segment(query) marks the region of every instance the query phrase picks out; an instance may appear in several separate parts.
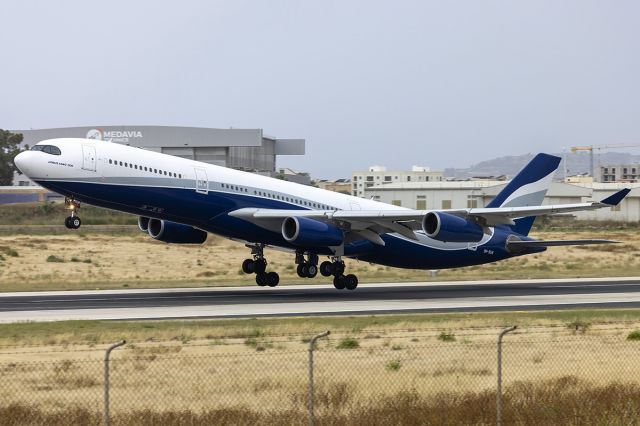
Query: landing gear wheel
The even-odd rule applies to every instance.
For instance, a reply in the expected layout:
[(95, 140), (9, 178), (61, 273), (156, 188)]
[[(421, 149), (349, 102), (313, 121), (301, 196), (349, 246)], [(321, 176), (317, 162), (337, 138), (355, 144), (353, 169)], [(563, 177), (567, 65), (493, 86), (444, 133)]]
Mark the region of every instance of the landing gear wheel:
[(339, 276), (335, 276), (333, 282), (335, 288), (339, 290), (346, 288), (345, 277), (340, 275)]
[(356, 289), (358, 285), (358, 281), (357, 277), (353, 274), (349, 274), (344, 277), (345, 285), (346, 289), (350, 290), (354, 290)]
[(298, 264), (297, 269), (297, 275), (301, 278), (305, 278), (306, 276), (305, 272), (304, 271), (305, 265), (303, 262), (302, 264)]
[(250, 274), (254, 272), (254, 261), (251, 259), (245, 259), (242, 264), (242, 271), (246, 274)]
[(81, 224), (81, 220), (78, 216), (74, 216), (71, 221), (71, 222), (73, 229), (76, 229), (80, 228)]
[(344, 262), (339, 261), (341, 262), (334, 262), (332, 265), (332, 271), (333, 275), (338, 276), (339, 276), (343, 275), (345, 270), (345, 266)]
[(268, 279), (267, 276), (268, 274), (263, 273), (259, 273), (257, 274), (256, 275), (256, 282), (258, 286), (265, 286), (268, 284), (267, 279)]
[(313, 278), (317, 275), (318, 271), (318, 267), (317, 266), (312, 264), (313, 265), (308, 265), (307, 270), (307, 277), (309, 278)]
[(328, 261), (325, 261), (320, 264), (320, 268), (319, 268), (321, 275), (327, 277), (331, 275), (332, 275), (332, 263)]
[(266, 261), (262, 258), (263, 259), (258, 259), (253, 262), (253, 272), (257, 274), (261, 274), (265, 272), (266, 268)]
[(276, 287), (279, 283), (279, 275), (275, 272), (270, 272), (266, 274), (266, 281), (268, 286), (272, 287)]
[(65, 226), (69, 229), (78, 229), (81, 225), (81, 219), (77, 216), (70, 216), (65, 219)]

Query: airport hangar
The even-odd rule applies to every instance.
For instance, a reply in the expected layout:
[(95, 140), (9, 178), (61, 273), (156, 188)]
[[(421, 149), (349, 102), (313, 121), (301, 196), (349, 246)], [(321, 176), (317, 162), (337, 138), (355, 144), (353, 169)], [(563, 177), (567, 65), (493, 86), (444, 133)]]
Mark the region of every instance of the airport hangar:
[[(32, 146), (41, 140), (57, 138), (86, 138), (113, 142), (212, 164), (274, 177), (276, 173), (276, 158), (280, 155), (305, 155), (305, 139), (282, 139), (265, 135), (262, 129), (225, 129), (190, 127), (158, 126), (140, 126), (93, 126), (39, 129), (29, 130), (10, 130), (15, 133), (21, 133), (24, 137), (22, 145)], [(35, 185), (23, 175), (15, 174), (14, 179), (14, 186), (30, 186)]]

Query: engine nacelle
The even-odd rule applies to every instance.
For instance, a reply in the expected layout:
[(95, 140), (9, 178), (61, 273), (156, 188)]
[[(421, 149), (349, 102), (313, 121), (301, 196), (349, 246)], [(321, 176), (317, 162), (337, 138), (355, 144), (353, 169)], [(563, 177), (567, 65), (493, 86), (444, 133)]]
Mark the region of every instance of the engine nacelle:
[(155, 219), (150, 219), (147, 225), (149, 235), (153, 238), (157, 240), (169, 243), (182, 244), (201, 244), (205, 242), (208, 234), (204, 231), (191, 227), (191, 226), (163, 220)]
[(141, 232), (148, 232), (149, 222), (150, 222), (150, 218), (140, 216), (138, 219), (138, 226)]
[(343, 231), (333, 225), (313, 219), (302, 217), (288, 217), (283, 221), (282, 228), (282, 234), (285, 240), (296, 245), (308, 247), (316, 247), (339, 246), (343, 243), (344, 237)]
[(476, 223), (460, 217), (451, 214), (440, 212), (430, 212), (425, 215), (422, 222), (422, 227), (427, 236), (434, 239), (445, 242), (478, 242), (483, 238), (484, 232), (483, 228)]

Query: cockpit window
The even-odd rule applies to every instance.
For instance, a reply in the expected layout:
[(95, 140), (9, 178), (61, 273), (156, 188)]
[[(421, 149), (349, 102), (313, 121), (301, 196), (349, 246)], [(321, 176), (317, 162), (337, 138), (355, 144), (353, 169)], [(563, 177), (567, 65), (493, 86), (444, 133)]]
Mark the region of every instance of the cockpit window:
[(59, 148), (55, 146), (51, 145), (34, 145), (31, 149), (31, 150), (36, 151), (41, 151), (49, 154), (56, 155), (61, 155), (61, 152)]

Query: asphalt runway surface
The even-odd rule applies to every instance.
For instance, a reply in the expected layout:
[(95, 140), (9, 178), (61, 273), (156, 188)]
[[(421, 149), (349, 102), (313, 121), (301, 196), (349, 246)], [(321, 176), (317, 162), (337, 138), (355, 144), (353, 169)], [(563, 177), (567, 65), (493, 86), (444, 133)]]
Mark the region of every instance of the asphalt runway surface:
[(369, 314), (388, 313), (552, 309), (561, 309), (581, 307), (640, 307), (640, 277), (595, 279), (494, 281), (432, 283), (395, 283), (361, 284), (355, 291), (337, 290), (330, 284), (283, 286), (274, 288), (256, 286), (176, 289), (37, 292), (11, 293), (0, 294), (0, 322), (65, 320), (70, 319), (153, 319), (178, 318), (252, 317), (263, 316)]

